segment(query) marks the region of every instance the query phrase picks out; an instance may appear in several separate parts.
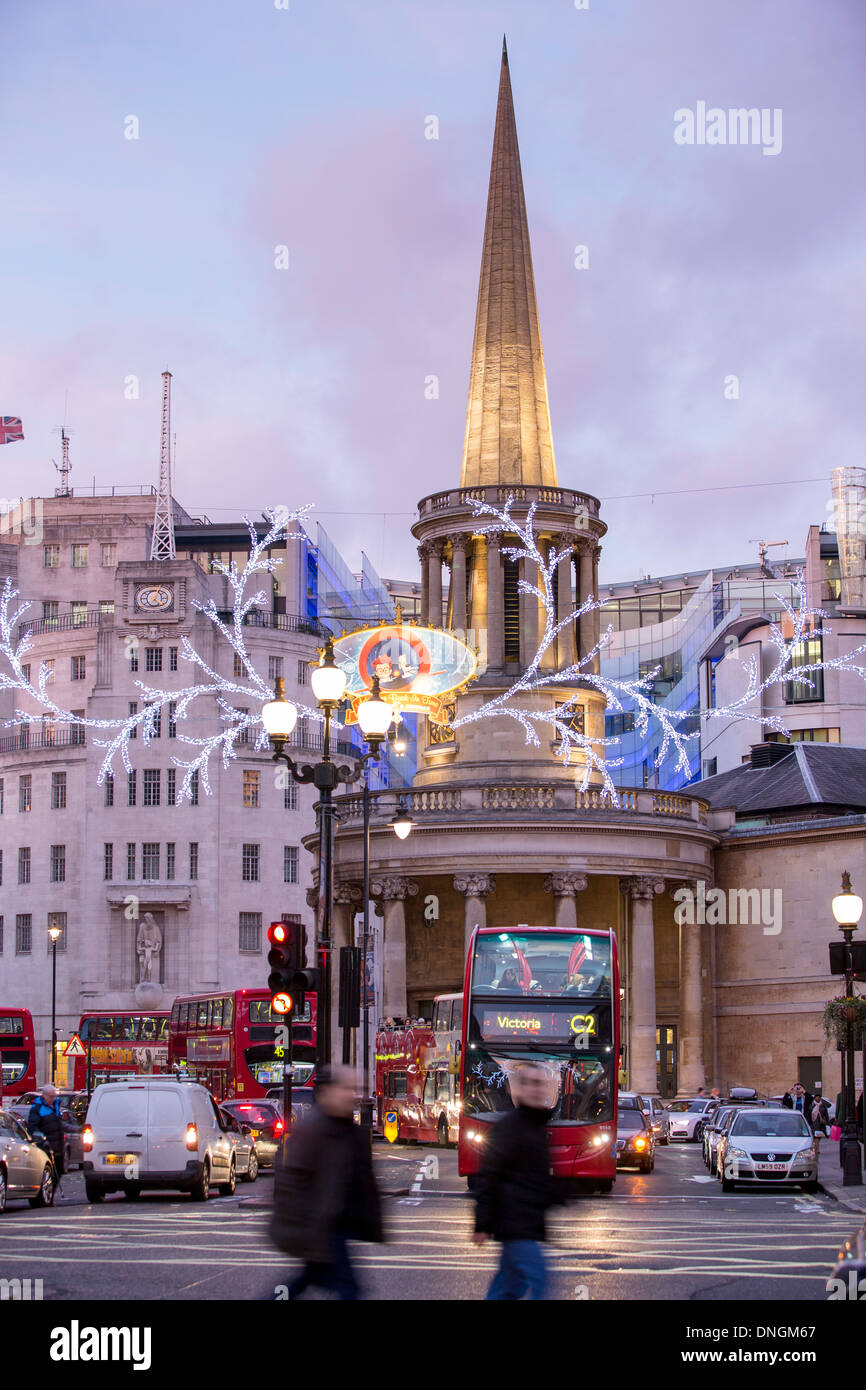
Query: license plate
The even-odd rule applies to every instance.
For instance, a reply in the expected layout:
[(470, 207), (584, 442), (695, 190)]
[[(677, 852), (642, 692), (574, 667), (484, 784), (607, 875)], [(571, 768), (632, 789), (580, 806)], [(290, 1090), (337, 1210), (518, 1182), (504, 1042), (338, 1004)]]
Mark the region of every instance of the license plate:
[(789, 1165), (782, 1163), (755, 1163), (756, 1170), (767, 1172), (786, 1172)]
[(103, 1157), (103, 1163), (107, 1165), (117, 1165), (126, 1166), (137, 1161), (138, 1154), (128, 1154), (124, 1155), (118, 1154), (105, 1154)]
[(250, 1131), (250, 1136), (253, 1138), (258, 1138), (261, 1131), (257, 1129), (251, 1128)]

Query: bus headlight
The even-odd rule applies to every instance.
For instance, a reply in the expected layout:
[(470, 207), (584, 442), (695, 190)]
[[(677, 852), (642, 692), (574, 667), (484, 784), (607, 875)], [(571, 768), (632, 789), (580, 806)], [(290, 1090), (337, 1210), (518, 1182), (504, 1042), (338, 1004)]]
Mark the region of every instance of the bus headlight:
[(605, 1145), (607, 1138), (608, 1137), (604, 1135), (597, 1134), (592, 1136), (591, 1144), (595, 1147), (601, 1147)]
[(476, 1131), (469, 1131), (467, 1135), (469, 1140), (478, 1144), (482, 1143), (484, 1138), (483, 1133)]

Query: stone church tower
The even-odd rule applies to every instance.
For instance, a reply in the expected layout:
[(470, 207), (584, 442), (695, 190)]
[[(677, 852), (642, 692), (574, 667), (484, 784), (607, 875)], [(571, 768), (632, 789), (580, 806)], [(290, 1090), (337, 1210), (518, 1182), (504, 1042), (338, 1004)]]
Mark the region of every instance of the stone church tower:
[[(711, 880), (714, 835), (705, 803), (696, 797), (639, 789), (624, 791), (618, 808), (602, 800), (598, 786), (581, 790), (583, 766), (562, 764), (551, 737), (543, 735), (541, 746), (527, 745), (521, 725), (507, 717), (461, 725), (419, 727), (419, 767), (408, 800), (416, 825), (407, 840), (397, 840), (390, 827), (397, 793), (372, 794), (370, 873), (384, 986), (375, 1008), (378, 1015), (430, 1014), (434, 995), (462, 989), (466, 941), (476, 925), (512, 927), (517, 924), (614, 927), (623, 967), (625, 1063), (630, 1085), (656, 1091), (658, 1046), (664, 1089), (693, 1089), (704, 1082), (704, 1054), (710, 1044), (706, 947), (701, 930), (678, 928), (670, 891), (684, 881)], [(558, 568), (557, 611), (564, 618), (597, 588), (598, 543), (605, 532), (596, 498), (558, 485), (507, 52), (503, 47), (460, 485), (423, 498), (413, 532), (420, 545), (424, 621), (453, 628), (481, 651), (482, 675), (456, 703), (455, 719), (512, 685), (536, 653), (543, 622), (539, 602), (518, 592), (519, 579), (534, 580), (528, 563), (507, 558), (508, 534), (478, 535), (472, 498), (503, 507), (510, 496), (519, 522), (533, 502), (540, 544), (571, 551)], [(334, 947), (353, 941), (355, 916), (361, 911), (363, 843), (361, 796), (340, 796), (335, 848)], [(593, 648), (598, 638), (598, 614), (565, 627), (543, 663), (547, 672), (562, 669)], [(583, 688), (576, 717), (594, 738), (604, 735), (604, 700)], [(525, 693), (523, 702), (544, 710), (575, 692), (566, 685)]]

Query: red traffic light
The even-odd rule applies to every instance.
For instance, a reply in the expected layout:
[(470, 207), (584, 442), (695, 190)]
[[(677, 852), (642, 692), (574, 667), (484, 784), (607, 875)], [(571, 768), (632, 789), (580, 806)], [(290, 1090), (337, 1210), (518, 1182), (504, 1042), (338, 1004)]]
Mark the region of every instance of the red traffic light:
[(270, 943), (274, 945), (283, 945), (288, 940), (288, 928), (286, 923), (282, 921), (271, 922), (271, 924), (268, 929), (267, 936)]
[(280, 991), (272, 996), (271, 1003), (271, 1007), (274, 1012), (280, 1015), (286, 1015), (292, 1012), (293, 1002), (291, 995), (284, 991)]

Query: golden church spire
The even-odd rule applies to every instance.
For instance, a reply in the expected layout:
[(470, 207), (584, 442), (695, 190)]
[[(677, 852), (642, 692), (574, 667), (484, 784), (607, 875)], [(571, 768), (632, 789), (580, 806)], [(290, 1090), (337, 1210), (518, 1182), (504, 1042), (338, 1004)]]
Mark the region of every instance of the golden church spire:
[(473, 349), (461, 481), (462, 488), (499, 483), (556, 486), (557, 480), (547, 389), (507, 53), (504, 39)]

